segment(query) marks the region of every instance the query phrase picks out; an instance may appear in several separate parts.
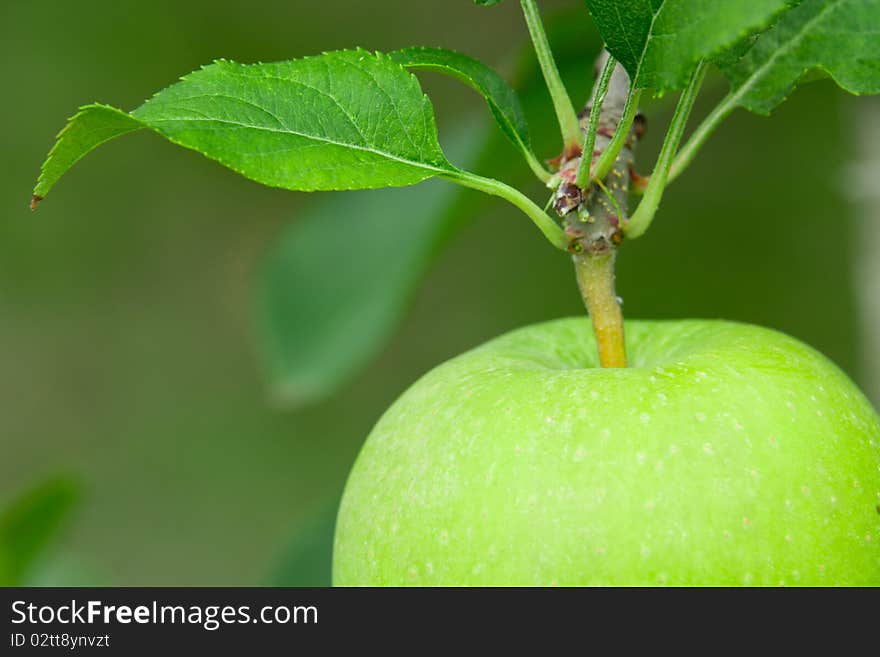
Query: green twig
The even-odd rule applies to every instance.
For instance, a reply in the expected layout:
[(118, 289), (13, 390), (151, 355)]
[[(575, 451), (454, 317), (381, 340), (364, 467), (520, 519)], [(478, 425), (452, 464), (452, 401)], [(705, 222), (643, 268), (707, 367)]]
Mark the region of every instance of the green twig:
[(551, 96), (559, 122), (562, 135), (566, 147), (581, 144), (581, 132), (577, 114), (562, 81), (545, 32), (535, 0), (521, 0), (521, 5), (538, 60)]
[(597, 131), (602, 107), (616, 63), (614, 57), (608, 56), (600, 75), (590, 107), (589, 121), (583, 144), (581, 160), (574, 184), (581, 188), (585, 188), (590, 180), (590, 171), (592, 163)]
[(637, 110), (642, 91), (641, 89), (635, 90), (631, 88), (627, 96), (622, 116), (618, 124), (613, 137), (608, 145), (603, 151), (596, 164), (591, 175), (592, 179), (603, 179), (608, 175), (629, 135)]
[(680, 98), (662, 146), (656, 165), (642, 199), (634, 215), (623, 227), (625, 235), (631, 239), (641, 236), (649, 227), (659, 205), (669, 174), (673, 159), (684, 131), (692, 107), (706, 72), (705, 62), (701, 61), (693, 73), (687, 87), (683, 92)]
[(445, 178), (465, 186), (505, 199), (525, 213), (552, 244), (562, 250), (567, 250), (568, 240), (563, 230), (536, 204), (518, 190), (495, 179), (487, 178), (462, 170), (440, 174)]

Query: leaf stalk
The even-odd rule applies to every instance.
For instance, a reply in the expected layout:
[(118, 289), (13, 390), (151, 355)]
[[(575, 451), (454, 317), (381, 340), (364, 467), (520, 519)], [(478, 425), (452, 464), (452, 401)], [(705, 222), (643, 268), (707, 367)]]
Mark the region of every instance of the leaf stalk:
[(575, 109), (562, 81), (554, 58), (549, 43), (535, 0), (521, 0), (522, 9), (532, 42), (550, 94), (559, 123), (564, 143), (567, 149), (574, 146), (580, 146), (582, 138), (580, 124)]
[(626, 237), (632, 239), (639, 237), (648, 229), (659, 206), (668, 178), (673, 159), (686, 126), (690, 113), (706, 72), (706, 61), (700, 61), (693, 73), (687, 87), (682, 93), (663, 143), (654, 171), (650, 177), (647, 187), (636, 211), (623, 227)]
[(453, 182), (505, 199), (524, 212), (551, 243), (560, 250), (567, 250), (569, 241), (564, 232), (557, 223), (530, 199), (518, 190), (498, 180), (484, 177), (467, 171), (458, 170), (454, 172), (445, 172), (439, 175)]
[(590, 183), (590, 171), (592, 164), (598, 126), (602, 108), (616, 63), (614, 57), (608, 56), (602, 69), (590, 107), (590, 112), (588, 126), (584, 138), (580, 165), (576, 175), (575, 185), (583, 189)]
[(611, 141), (602, 153), (592, 171), (591, 178), (595, 180), (602, 180), (607, 176), (614, 164), (629, 135), (637, 110), (642, 92), (641, 88), (634, 90), (630, 88), (621, 117)]

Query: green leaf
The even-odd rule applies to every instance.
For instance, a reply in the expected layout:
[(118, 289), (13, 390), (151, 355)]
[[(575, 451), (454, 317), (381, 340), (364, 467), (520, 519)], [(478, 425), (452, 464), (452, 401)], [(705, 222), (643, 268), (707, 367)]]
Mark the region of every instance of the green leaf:
[(543, 179), (550, 177), (532, 150), (528, 126), (520, 101), (516, 93), (500, 75), (472, 57), (450, 50), (439, 48), (415, 47), (396, 51), (389, 54), (391, 58), (408, 69), (426, 69), (450, 75), (470, 86), (485, 98), (491, 112), (505, 135), (522, 153), (533, 170)]
[(651, 88), (659, 92), (683, 88), (699, 60), (710, 57), (749, 33), (767, 24), (780, 11), (786, 8), (786, 0), (585, 0), (610, 53), (623, 65), (633, 81), (633, 89)]
[(475, 4), (483, 6), (492, 6), (500, 3), (503, 0), (474, 0)]
[(105, 106), (90, 106), (78, 114), (61, 134), (34, 193), (44, 197), (63, 172), (97, 144), (144, 125), (177, 144), (199, 152), (260, 183), (291, 190), (339, 190), (411, 185), (439, 174), (457, 171), (446, 159), (438, 142), (433, 108), (414, 77), (387, 56), (358, 50), (334, 52), (287, 62), (247, 65), (222, 60), (195, 72), (159, 93), (129, 115)]
[(736, 62), (722, 61), (718, 63), (722, 71), (731, 81), (731, 102), (756, 113), (768, 114), (789, 95), (805, 76), (817, 70), (830, 76), (839, 86), (853, 94), (880, 94), (880, 0), (806, 0), (782, 16), (778, 23), (758, 37), (753, 46)]
[(16, 586), (21, 584), (27, 575), (30, 568), (66, 520), (78, 497), (78, 488), (65, 478), (45, 482), (12, 501), (0, 514), (0, 586)]
[[(267, 257), (258, 282), (257, 309), (260, 340), (273, 398), (281, 405), (295, 407), (318, 401), (336, 390), (377, 353), (400, 320), (435, 251), (447, 235), (453, 214), (460, 208), (452, 202), (462, 194), (458, 188), (441, 181), (427, 181), (412, 188), (352, 192), (330, 195), (311, 204), (279, 237)], [(465, 162), (474, 161), (476, 152), (485, 144), (484, 130), (468, 125), (451, 141), (449, 150)]]
[[(414, 76), (388, 56), (359, 50), (331, 52), (320, 56), (271, 64), (244, 65), (221, 61), (188, 75), (180, 82), (164, 90), (130, 114), (133, 119), (179, 145), (195, 150), (248, 178), (269, 186), (301, 191), (366, 189), (411, 185), (438, 175), (457, 183), (506, 199), (523, 211), (558, 249), (568, 244), (560, 226), (523, 193), (501, 182), (458, 169), (448, 162), (439, 144), (433, 108)], [(76, 162), (96, 141), (61, 137), (53, 152), (57, 162)], [(78, 135), (87, 130), (80, 125), (89, 117), (119, 118), (117, 112), (81, 112), (64, 134)], [(47, 177), (34, 194), (32, 208), (50, 190), (52, 179)], [(102, 135), (123, 133), (123, 129), (102, 130)], [(57, 166), (52, 166), (54, 181), (60, 175)]]

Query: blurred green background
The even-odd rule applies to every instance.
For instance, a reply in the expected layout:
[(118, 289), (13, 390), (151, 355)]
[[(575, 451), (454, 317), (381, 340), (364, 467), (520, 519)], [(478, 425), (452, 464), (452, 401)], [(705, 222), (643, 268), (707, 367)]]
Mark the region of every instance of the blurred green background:
[[(439, 362), (516, 326), (583, 312), (568, 260), (549, 247), (526, 218), (501, 202), (472, 202), (458, 232), (438, 258), (388, 347), (328, 401), (294, 412), (272, 404), (262, 368), (253, 308), (261, 263), (281, 230), (320, 199), (259, 186), (145, 132), (111, 143), (82, 161), (33, 216), (27, 210), (30, 189), (54, 135), (79, 105), (98, 100), (129, 109), (199, 65), (220, 57), (246, 62), (285, 59), (353, 45), (380, 50), (423, 44), (454, 48), (478, 57), (512, 78), (526, 37), (516, 2), (485, 10), (463, 0), (354, 2), (289, 0), (154, 2), (4, 0), (0, 6), (0, 67), (7, 91), (0, 112), (4, 131), (0, 197), (0, 501), (13, 499), (48, 478), (61, 474), (77, 484), (77, 503), (50, 547), (19, 577), (21, 583), (121, 585), (326, 584), (333, 510), (358, 449), (379, 415), (417, 377)], [(841, 171), (853, 160), (852, 100), (825, 81), (805, 86), (769, 120), (737, 112), (713, 138), (694, 167), (669, 190), (649, 237), (626, 246), (619, 260), (619, 286), (628, 316), (645, 318), (720, 317), (757, 323), (786, 331), (823, 351), (864, 386), (868, 382), (859, 345), (867, 343), (855, 292), (859, 208), (845, 197)], [(597, 40), (578, 0), (541, 3), (567, 38), (565, 77), (579, 103), (588, 92)], [(479, 97), (451, 81), (425, 75), (423, 84), (435, 102), (442, 136), (456, 123), (487, 115)], [(559, 146), (549, 99), (533, 73), (521, 76), (516, 86), (533, 89), (527, 107), (539, 156), (552, 157)], [(511, 147), (496, 136), (478, 170), (522, 183), (528, 172)], [(648, 107), (649, 129), (640, 168), (649, 171), (671, 108), (662, 102)], [(717, 82), (694, 112), (700, 116), (724, 89)], [(547, 195), (536, 183), (525, 189), (542, 202)], [(329, 267), (345, 267), (345, 259), (328, 252)]]

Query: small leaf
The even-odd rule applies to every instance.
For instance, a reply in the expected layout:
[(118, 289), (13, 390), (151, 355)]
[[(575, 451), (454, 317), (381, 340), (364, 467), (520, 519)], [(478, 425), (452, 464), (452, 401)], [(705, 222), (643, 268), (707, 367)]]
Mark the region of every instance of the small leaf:
[(500, 3), (503, 0), (474, 0), (475, 4), (483, 6), (492, 6)]
[[(280, 236), (269, 254), (260, 276), (257, 300), (261, 344), (275, 402), (285, 406), (299, 406), (320, 400), (336, 390), (377, 353), (400, 320), (408, 302), (430, 262), (430, 256), (447, 234), (451, 214), (461, 209), (452, 202), (462, 194), (458, 188), (441, 181), (428, 181), (408, 189), (359, 191), (332, 195), (313, 202)], [(485, 142), (484, 131), (466, 123), (465, 129), (450, 141), (450, 152), (469, 163)]]
[(764, 26), (780, 11), (786, 9), (786, 0), (740, 0), (732, 1), (710, 0), (585, 0), (610, 53), (623, 65), (632, 80), (634, 89), (651, 88), (659, 92), (683, 88), (699, 60), (710, 57), (749, 33)]
[(527, 122), (517, 94), (501, 76), (474, 58), (454, 51), (438, 48), (415, 47), (400, 50), (390, 53), (390, 57), (408, 69), (426, 69), (450, 75), (470, 86), (485, 98), (491, 112), (505, 135), (522, 153), (533, 168), (540, 172), (542, 168), (532, 149)]
[(758, 37), (754, 44), (737, 61), (723, 60), (718, 63), (722, 71), (732, 82), (731, 97), (736, 104), (757, 113), (768, 114), (789, 95), (805, 76), (816, 71), (826, 73), (842, 88), (854, 94), (880, 94), (880, 0), (805, 0), (782, 16), (778, 23)]
[(67, 480), (60, 479), (48, 481), (30, 490), (7, 506), (0, 514), (0, 586), (19, 586), (26, 576), (29, 569), (47, 545), (54, 537), (73, 507), (78, 495), (77, 487)]
[(105, 106), (91, 106), (76, 116), (66, 128), (48, 160), (35, 193), (43, 197), (66, 170), (85, 153), (110, 138), (145, 125), (175, 143), (197, 151), (251, 179), (270, 186), (302, 191), (357, 189), (410, 185), (455, 169), (446, 159), (439, 146), (433, 108), (415, 78), (387, 56), (359, 50), (334, 52), (304, 59), (268, 64), (243, 65), (222, 60), (193, 73), (158, 94), (129, 115)]

